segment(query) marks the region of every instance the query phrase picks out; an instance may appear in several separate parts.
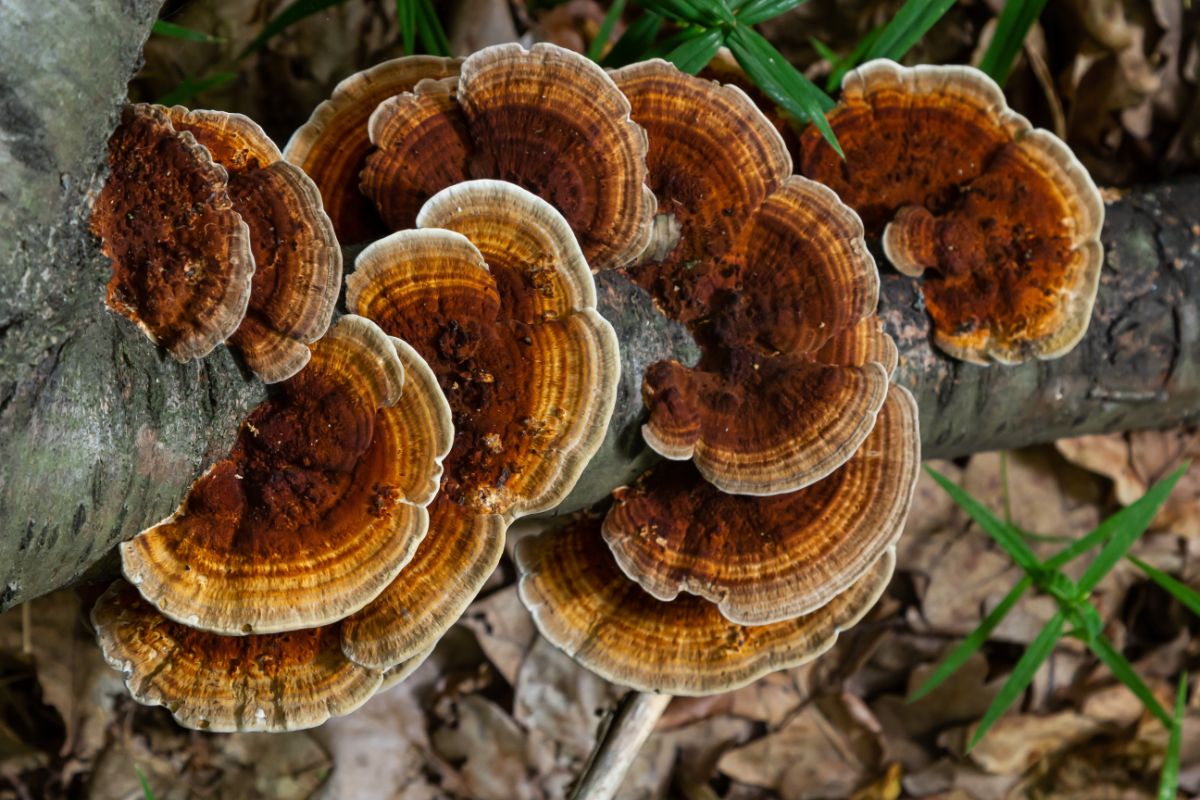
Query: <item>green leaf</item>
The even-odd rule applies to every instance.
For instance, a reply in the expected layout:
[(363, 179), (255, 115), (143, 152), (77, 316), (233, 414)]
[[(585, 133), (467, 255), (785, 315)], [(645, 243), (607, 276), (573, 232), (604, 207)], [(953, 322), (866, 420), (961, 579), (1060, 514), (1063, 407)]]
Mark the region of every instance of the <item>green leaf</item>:
[(242, 59), (261, 48), (272, 38), (295, 23), (326, 9), (346, 2), (346, 0), (296, 0), (265, 25), (263, 29), (247, 47), (238, 55), (238, 59)]
[(1177, 692), (1172, 723), (1157, 795), (1157, 800), (1173, 800), (1177, 797), (1183, 724), (1186, 707), (1188, 680), (1187, 672), (1185, 670), (1180, 677)]
[(816, 126), (833, 149), (844, 159), (844, 154), (824, 113), (834, 105), (832, 99), (799, 72), (762, 36), (750, 28), (738, 26), (728, 34), (727, 43), (739, 64), (755, 84), (798, 120), (810, 122)]
[(1003, 86), (1007, 79), (1017, 56), (1029, 31), (1040, 15), (1047, 0), (1007, 0), (999, 16), (992, 40), (980, 64), (979, 68)]
[(664, 22), (664, 18), (656, 13), (648, 12), (633, 22), (625, 31), (601, 62), (604, 67), (616, 68), (644, 59), (658, 35)]
[(165, 106), (169, 106), (188, 103), (192, 98), (201, 93), (218, 87), (237, 79), (237, 72), (222, 72), (197, 81), (188, 75), (174, 90), (156, 99), (156, 103)]
[(1139, 499), (1103, 522), (1099, 527), (1113, 531), (1112, 537), (1097, 557), (1087, 568), (1078, 583), (1081, 592), (1086, 596), (1124, 555), (1132, 545), (1145, 531), (1183, 474), (1187, 471), (1189, 464), (1185, 463), (1170, 475), (1156, 483)]
[(884, 58), (899, 61), (954, 4), (954, 0), (907, 0), (895, 15), (869, 49), (864, 59)]
[(143, 771), (136, 763), (134, 767), (142, 791), (144, 800), (155, 800), (153, 792)]
[(1025, 575), (988, 615), (974, 631), (956, 647), (925, 682), (908, 697), (907, 702), (915, 702), (928, 694), (956, 671), (983, 645), (1020, 598), (1032, 585), (1032, 578)]
[(416, 0), (396, 0), (397, 19), (401, 33), (403, 50), (406, 55), (414, 55), (417, 35), (417, 9)]
[(949, 495), (954, 502), (966, 511), (971, 518), (1002, 547), (1019, 566), (1029, 575), (1038, 576), (1043, 570), (1043, 565), (1014, 528), (998, 519), (981, 503), (963, 489), (927, 465), (926, 470)]
[(967, 750), (970, 751), (981, 739), (990, 728), (1023, 693), (1030, 684), (1039, 668), (1053, 650), (1062, 632), (1065, 621), (1065, 614), (1060, 610), (1047, 623), (1038, 635), (1028, 646), (1015, 666), (1013, 671), (985, 713), (969, 743)]
[(430, 54), (449, 58), (452, 54), (448, 40), (431, 0), (417, 0), (417, 30), (425, 50)]
[(821, 59), (828, 61), (834, 68), (842, 59), (829, 47), (814, 37), (809, 37), (809, 41), (811, 45)]
[(708, 15), (703, 14), (690, 0), (640, 0), (640, 5), (645, 9), (680, 24), (697, 25), (707, 29), (714, 20)]
[(606, 14), (598, 31), (587, 51), (587, 57), (599, 64), (604, 50), (611, 37), (616, 24), (623, 14), (627, 0), (615, 0)]
[(224, 39), (210, 34), (160, 19), (155, 22), (152, 28), (152, 33), (163, 36), (188, 41), (204, 43), (220, 43)]
[(807, 1), (805, 0), (752, 0), (741, 6), (736, 15), (739, 22), (746, 25), (755, 25), (778, 16)]
[(714, 29), (694, 37), (676, 47), (666, 55), (666, 60), (672, 62), (682, 71), (694, 75), (706, 66), (724, 43), (724, 32), (720, 29)]
[(1090, 648), (1118, 679), (1138, 697), (1147, 709), (1169, 728), (1172, 720), (1150, 690), (1134, 670), (1132, 666), (1107, 638), (1101, 635), (1090, 642)]
[(1200, 617), (1200, 593), (1169, 575), (1131, 555), (1127, 557), (1153, 580), (1158, 585), (1170, 594), (1195, 615)]

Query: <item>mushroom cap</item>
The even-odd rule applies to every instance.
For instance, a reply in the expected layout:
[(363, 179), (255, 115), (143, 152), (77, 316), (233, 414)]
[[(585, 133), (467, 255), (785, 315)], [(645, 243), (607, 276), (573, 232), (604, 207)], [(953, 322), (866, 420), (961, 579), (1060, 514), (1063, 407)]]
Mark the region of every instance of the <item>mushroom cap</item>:
[(110, 665), (124, 673), (132, 697), (142, 704), (166, 706), (181, 726), (206, 731), (290, 731), (318, 726), (332, 716), (351, 713), (380, 688), (383, 673), (353, 663), (341, 653), (337, 626), (268, 635), (228, 637), (188, 627), (163, 616), (130, 585), (118, 580), (102, 596), (91, 613), (103, 654)]
[(344, 623), (344, 648), (355, 661), (381, 668), (428, 648), (461, 614), (499, 561), (508, 524), (516, 517), (552, 508), (564, 498), (602, 441), (615, 403), (620, 368), (615, 332), (595, 310), (595, 291), (590, 271), (565, 220), (549, 204), (517, 186), (496, 181), (472, 181), (444, 190), (430, 199), (418, 215), (419, 229), (394, 234), (364, 249), (347, 281), (347, 306), (407, 340), (426, 356), (449, 400), (457, 435), (446, 461), (442, 492), (431, 508), (430, 529), (414, 557), (381, 596)]
[(856, 623), (874, 604), (890, 580), (894, 567), (894, 550), (890, 549), (856, 582), (817, 611), (787, 621), (750, 627), (727, 620), (711, 602), (688, 594), (668, 603), (654, 598), (621, 573), (600, 534), (598, 520), (582, 520), (566, 528), (523, 539), (516, 547), (520, 594), (542, 635), (585, 667), (612, 682), (638, 689), (680, 695), (714, 694), (738, 688), (770, 672), (795, 666), (819, 656), (833, 645), (839, 633)]
[(291, 377), (308, 362), (309, 351), (305, 344), (316, 340), (328, 329), (342, 280), (342, 254), (331, 222), (324, 212), (318, 188), (301, 169), (283, 160), (279, 150), (255, 122), (242, 115), (219, 111), (195, 110), (178, 106), (163, 110), (177, 130), (190, 132), (229, 173), (229, 192), (233, 205), (249, 227), (251, 244), (256, 266), (246, 318), (232, 338), (251, 368), (268, 384)]
[(229, 457), (216, 463), (196, 482), (175, 514), (121, 546), (123, 572), (145, 598), (167, 616), (190, 626), (227, 635), (266, 633), (316, 627), (344, 618), (377, 597), (413, 555), (428, 527), (427, 505), (432, 501), (452, 439), (450, 412), (432, 374), (412, 348), (388, 338), (373, 322), (347, 315), (314, 346), (311, 362), (245, 420)]
[(246, 313), (255, 266), (249, 230), (231, 201), (227, 173), (189, 133), (177, 131), (162, 111), (146, 104), (127, 105), (107, 147), (110, 175), (98, 197), (91, 219), (91, 231), (101, 239), (102, 250), (112, 261), (112, 277), (107, 286), (106, 305), (133, 322), (179, 362), (204, 356), (234, 333)]
[(981, 71), (964, 66), (903, 67), (888, 61), (872, 61), (845, 76), (841, 101), (828, 117), (846, 157), (844, 162), (814, 130), (801, 135), (798, 156), (801, 173), (827, 184), (864, 218), (869, 236), (882, 235), (887, 258), (905, 275), (923, 275), (923, 292), (940, 348), (956, 357), (978, 363), (1017, 363), (1030, 358), (1055, 358), (1069, 351), (1087, 331), (1104, 256), (1099, 238), (1105, 212), (1097, 187), (1066, 145), (1047, 131), (1033, 129), (1028, 120), (1008, 109), (1000, 88)]
[(484, 48), (464, 60), (457, 84), (428, 81), (380, 104), (369, 121), (371, 139), (378, 149), (368, 158), (361, 185), (393, 229), (411, 228), (415, 211), (434, 192), (469, 178), (495, 178), (515, 183), (541, 196), (561, 212), (577, 236), (588, 263), (597, 270), (624, 265), (634, 259), (647, 243), (655, 199), (645, 184), (646, 135), (630, 119), (629, 103), (603, 69), (581, 55), (544, 42), (527, 51), (515, 43)]
[(629, 273), (670, 317), (688, 324), (703, 353), (694, 369), (672, 362), (653, 363), (644, 375), (643, 396), (651, 415), (642, 432), (649, 446), (668, 459), (694, 461), (704, 477), (724, 492), (767, 495), (793, 491), (822, 478), (850, 457), (869, 431), (886, 392), (886, 372), (873, 362), (851, 365), (813, 355), (873, 312), (878, 296), (878, 277), (858, 217), (825, 187), (791, 174), (791, 160), (781, 134), (741, 89), (685, 74), (663, 60), (654, 60), (617, 70), (612, 76), (631, 102), (632, 118), (647, 130), (649, 183), (657, 196), (659, 212), (652, 241)]
[(408, 56), (383, 62), (371, 68), (347, 77), (336, 86), (330, 98), (318, 105), (307, 122), (294, 133), (284, 149), (284, 159), (306, 171), (320, 191), (327, 212), (342, 244), (355, 244), (377, 238), (387, 231), (370, 202), (359, 192), (359, 175), (372, 148), (367, 132), (367, 122), (377, 106), (386, 99), (411, 89), (422, 80), (457, 76), (461, 60), (430, 56)]
[(730, 286), (714, 292), (714, 303), (693, 305), (704, 310), (695, 327), (704, 352), (699, 365), (691, 369), (672, 361), (651, 364), (644, 377), (643, 396), (650, 413), (642, 433), (650, 447), (671, 460), (692, 459), (705, 478), (724, 492), (765, 495), (794, 491), (821, 479), (845, 462), (863, 442), (886, 395), (889, 366), (874, 362), (852, 363), (841, 361), (829, 346), (874, 312), (879, 281), (857, 217), (826, 188), (795, 175), (784, 182), (756, 211), (725, 258), (711, 264), (713, 274)]
[(795, 492), (765, 497), (724, 494), (701, 478), (690, 464), (668, 463), (651, 469), (633, 487), (618, 490), (603, 525), (603, 534), (623, 572), (660, 601), (675, 600), (682, 590), (714, 602), (725, 617), (740, 624), (760, 625), (792, 618), (818, 609), (859, 579), (899, 537), (909, 510), (919, 470), (920, 450), (916, 404), (908, 390), (893, 384), (873, 430), (852, 458), (823, 480)]

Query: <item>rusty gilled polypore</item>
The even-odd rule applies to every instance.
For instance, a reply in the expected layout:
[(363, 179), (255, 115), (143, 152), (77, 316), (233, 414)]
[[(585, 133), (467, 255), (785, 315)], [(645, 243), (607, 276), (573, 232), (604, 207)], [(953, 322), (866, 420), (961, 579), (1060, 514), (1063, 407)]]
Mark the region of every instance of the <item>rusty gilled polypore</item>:
[(857, 216), (826, 187), (791, 174), (791, 160), (779, 134), (741, 90), (684, 74), (664, 61), (651, 61), (616, 70), (612, 76), (631, 102), (633, 119), (648, 132), (648, 176), (660, 208), (650, 245), (629, 272), (670, 316), (688, 324), (704, 355), (695, 369), (663, 361), (647, 369), (642, 393), (651, 416), (642, 431), (649, 445), (669, 459), (692, 459), (704, 477), (722, 491), (760, 495), (793, 491), (823, 478), (847, 460), (865, 439), (887, 394), (887, 370), (876, 360), (850, 364), (839, 356), (842, 339), (887, 339), (874, 327), (859, 327), (875, 309), (879, 280)]
[(339, 621), (377, 597), (412, 557), (429, 524), (426, 508), (436, 492), (452, 434), (449, 410), (429, 370), (408, 345), (388, 338), (376, 325), (360, 317), (346, 316), (313, 347), (312, 361), (245, 420), (230, 455), (212, 466), (194, 485), (174, 515), (120, 546), (124, 575), (158, 611), (189, 626), (228, 635), (298, 630)]
[(372, 204), (359, 190), (360, 176), (372, 147), (367, 130), (368, 119), (381, 102), (411, 89), (425, 79), (435, 80), (457, 76), (461, 60), (431, 56), (410, 56), (386, 61), (344, 79), (335, 88), (330, 98), (318, 105), (307, 122), (294, 133), (284, 149), (284, 157), (307, 173), (318, 187), (326, 210), (342, 243), (350, 245), (378, 238), (388, 231)]
[(568, 493), (603, 438), (615, 401), (619, 364), (616, 335), (595, 309), (596, 297), (592, 275), (566, 220), (548, 203), (510, 183), (483, 180), (454, 185), (431, 198), (417, 216), (417, 229), (394, 234), (364, 249), (347, 281), (347, 305), (352, 311), (377, 321), (383, 329), (408, 341), (429, 361), (451, 406), (456, 440), (446, 460), (442, 491), (431, 510), (430, 532), (391, 588), (345, 623), (347, 653), (358, 662), (375, 665), (386, 655), (422, 650), (454, 621), (478, 591), (500, 557), (508, 523), (520, 516), (553, 508)]
[(255, 266), (249, 230), (230, 197), (227, 173), (189, 133), (177, 131), (160, 108), (141, 104), (127, 106), (108, 145), (109, 176), (98, 197), (90, 226), (113, 265), (106, 295), (107, 307), (133, 321), (149, 338), (181, 362), (203, 356), (234, 333), (246, 313)]
[(427, 80), (379, 105), (370, 118), (368, 133), (377, 150), (368, 158), (360, 186), (394, 231), (410, 227), (421, 204), (439, 190), (469, 179), (498, 179), (515, 183), (548, 201), (566, 218), (593, 270), (625, 265), (641, 251), (647, 238), (655, 200), (645, 185), (645, 134), (629, 119), (629, 104), (604, 71), (583, 56), (549, 44), (538, 44), (528, 51), (514, 44), (484, 48), (463, 61), (458, 79)]
[(1099, 238), (1105, 209), (1093, 181), (1065, 144), (1047, 131), (1033, 128), (1025, 118), (1008, 109), (1001, 89), (980, 70), (959, 66), (905, 68), (888, 61), (873, 61), (846, 75), (841, 100), (828, 117), (846, 157), (844, 162), (813, 128), (803, 133), (798, 150), (799, 172), (828, 185), (862, 216), (869, 236), (881, 236), (888, 259), (904, 274), (922, 277), (922, 289), (938, 345), (952, 356), (978, 363), (1017, 363), (1030, 358), (1055, 358), (1071, 350), (1087, 331), (1104, 257)]
[(330, 222), (323, 211), (316, 187), (301, 170), (281, 160), (279, 151), (254, 122), (239, 114), (137, 105), (127, 107), (109, 145), (110, 174), (93, 213), (92, 228), (114, 265), (106, 299), (110, 308), (129, 318), (180, 361), (202, 356), (226, 339), (238, 348), (248, 365), (266, 382), (285, 380), (304, 366), (310, 354), (305, 344), (319, 338), (329, 326), (341, 278), (341, 253)]
[(279, 150), (258, 125), (244, 115), (176, 107), (164, 110), (177, 131), (189, 131), (227, 171), (230, 197), (235, 208), (249, 227), (255, 270), (246, 316), (230, 339), (256, 374), (269, 383), (290, 378), (307, 363), (310, 351), (305, 345), (320, 338), (329, 327), (342, 277), (341, 251), (330, 220), (323, 210), (318, 189), (301, 169), (283, 160)]

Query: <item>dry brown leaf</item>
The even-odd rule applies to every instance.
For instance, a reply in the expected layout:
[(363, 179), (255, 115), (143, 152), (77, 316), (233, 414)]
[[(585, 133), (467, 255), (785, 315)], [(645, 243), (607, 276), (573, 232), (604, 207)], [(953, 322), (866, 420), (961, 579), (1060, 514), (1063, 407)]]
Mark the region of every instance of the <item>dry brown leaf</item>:
[(518, 597), (516, 585), (511, 585), (471, 604), (459, 622), (474, 633), (484, 654), (509, 684), (515, 686), (520, 665), (537, 637), (536, 629), (528, 612)]

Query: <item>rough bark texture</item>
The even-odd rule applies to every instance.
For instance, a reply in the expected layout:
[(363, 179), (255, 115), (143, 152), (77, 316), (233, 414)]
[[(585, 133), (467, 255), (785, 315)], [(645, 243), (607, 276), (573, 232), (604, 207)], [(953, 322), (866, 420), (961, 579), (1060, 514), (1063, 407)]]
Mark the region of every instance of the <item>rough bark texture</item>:
[[(0, 609), (109, 568), (112, 546), (169, 514), (204, 467), (225, 453), (241, 420), (266, 392), (223, 347), (204, 360), (180, 366), (161, 354), (131, 325), (106, 310), (101, 299), (110, 268), (86, 229), (90, 203), (103, 177), (105, 144), (159, 4), (156, 0), (7, 0), (0, 7), (0, 371)], [(884, 281), (884, 315), (904, 354), (899, 379), (917, 393), (928, 456), (1026, 444), (1091, 431), (1168, 425), (1200, 417), (1200, 181), (1193, 180), (1136, 192), (1109, 206), (1105, 238), (1108, 262), (1093, 327), (1078, 349), (1063, 359), (1011, 368), (980, 368), (951, 361), (931, 347), (918, 289), (906, 279), (888, 275)], [(654, 459), (641, 443), (640, 377), (646, 365), (662, 357), (695, 358), (695, 347), (681, 329), (658, 315), (645, 295), (618, 276), (600, 277), (601, 308), (622, 338), (624, 367), (617, 412), (606, 442), (565, 507), (579, 508), (633, 477)]]

